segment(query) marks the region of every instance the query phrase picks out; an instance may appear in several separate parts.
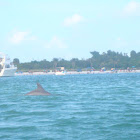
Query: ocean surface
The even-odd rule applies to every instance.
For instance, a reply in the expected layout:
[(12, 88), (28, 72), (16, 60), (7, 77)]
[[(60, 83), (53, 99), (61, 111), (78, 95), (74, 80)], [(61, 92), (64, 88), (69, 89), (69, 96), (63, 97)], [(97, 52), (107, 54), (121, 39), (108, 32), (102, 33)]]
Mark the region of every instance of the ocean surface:
[[(0, 78), (0, 140), (139, 140), (140, 138), (140, 74), (135, 74), (130, 73), (128, 74), (104, 74), (66, 75), (62, 76), (50, 75), (40, 76), (42, 75), (34, 76), (21, 76)], [(50, 96), (24, 96), (26, 93), (36, 89), (36, 83), (39, 82), (44, 88), (44, 89), (53, 94)]]

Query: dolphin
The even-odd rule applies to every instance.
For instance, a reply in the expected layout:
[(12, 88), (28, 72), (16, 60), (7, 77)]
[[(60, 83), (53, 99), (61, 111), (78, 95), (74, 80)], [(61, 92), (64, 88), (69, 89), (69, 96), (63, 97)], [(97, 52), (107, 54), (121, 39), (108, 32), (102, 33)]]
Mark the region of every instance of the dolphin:
[(39, 95), (46, 96), (50, 95), (50, 93), (44, 90), (42, 86), (38, 83), (37, 84), (37, 89), (34, 90), (26, 94), (27, 95), (38, 96)]

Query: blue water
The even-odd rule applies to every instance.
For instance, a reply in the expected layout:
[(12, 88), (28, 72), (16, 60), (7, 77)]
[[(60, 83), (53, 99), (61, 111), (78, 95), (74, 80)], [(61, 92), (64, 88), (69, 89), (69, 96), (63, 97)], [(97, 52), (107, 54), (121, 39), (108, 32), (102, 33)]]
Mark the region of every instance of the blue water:
[[(39, 76), (20, 76), (14, 77), (0, 78), (0, 140), (71, 140), (140, 140), (140, 74), (88, 74), (86, 75), (73, 75), (57, 76), (53, 75)], [(50, 96), (23, 96), (28, 92), (36, 88), (36, 82), (38, 82), (49, 92), (53, 94)]]

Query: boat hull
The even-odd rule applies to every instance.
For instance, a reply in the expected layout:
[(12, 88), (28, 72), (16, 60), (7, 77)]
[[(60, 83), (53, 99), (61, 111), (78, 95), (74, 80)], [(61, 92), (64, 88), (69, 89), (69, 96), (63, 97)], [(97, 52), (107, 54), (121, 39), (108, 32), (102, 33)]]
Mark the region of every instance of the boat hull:
[(0, 74), (0, 77), (7, 77), (14, 76), (17, 69), (18, 68), (6, 68), (2, 70)]
[(65, 72), (56, 72), (55, 75), (65, 75)]

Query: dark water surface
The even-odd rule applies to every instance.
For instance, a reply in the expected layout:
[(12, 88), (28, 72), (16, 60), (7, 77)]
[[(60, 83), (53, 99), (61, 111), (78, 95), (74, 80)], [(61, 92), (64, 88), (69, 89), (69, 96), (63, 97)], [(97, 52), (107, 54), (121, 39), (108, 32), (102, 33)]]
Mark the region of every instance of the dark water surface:
[[(90, 74), (88, 75), (73, 75), (57, 76), (53, 75), (45, 76), (20, 76), (14, 77), (0, 78), (0, 140), (30, 140), (34, 139), (45, 140), (140, 140), (140, 74)], [(36, 82), (38, 82), (49, 92), (53, 94), (52, 96), (23, 96), (28, 92), (36, 88)]]

